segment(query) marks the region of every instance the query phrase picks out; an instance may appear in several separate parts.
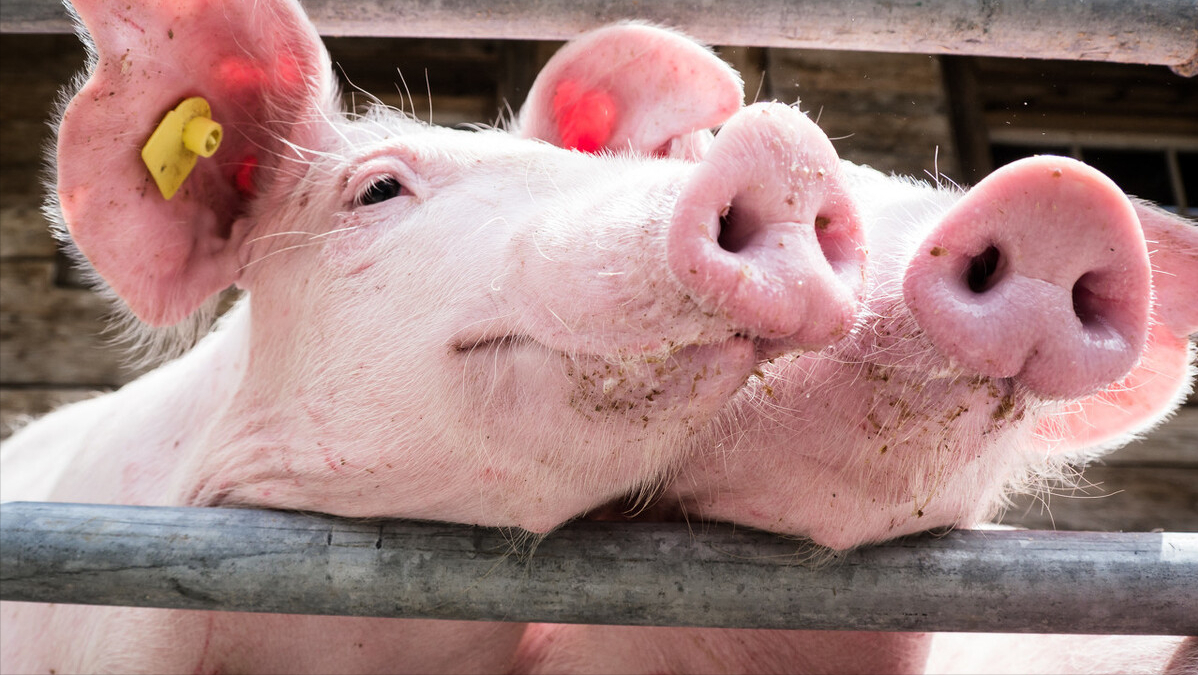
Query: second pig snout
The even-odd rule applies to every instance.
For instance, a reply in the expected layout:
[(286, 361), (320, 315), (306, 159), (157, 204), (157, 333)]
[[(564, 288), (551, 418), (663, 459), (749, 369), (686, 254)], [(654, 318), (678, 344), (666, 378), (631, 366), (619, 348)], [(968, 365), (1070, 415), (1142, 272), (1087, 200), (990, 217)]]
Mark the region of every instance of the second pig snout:
[(866, 257), (861, 222), (846, 189), (837, 154), (823, 132), (800, 111), (773, 102), (747, 107), (725, 124), (680, 194), (668, 235), (667, 251), (671, 271), (704, 310), (719, 314), (761, 344), (766, 353), (818, 348), (834, 342), (850, 330), (863, 287)]
[(1014, 377), (1043, 398), (1060, 399), (1088, 395), (1122, 378), (1133, 368), (1144, 348), (1148, 332), (1152, 282), (1146, 242), (1132, 204), (1114, 183), (1092, 168), (1068, 158), (1043, 156), (1015, 162), (994, 172), (966, 194), (945, 216), (919, 249), (904, 276), (904, 296), (918, 324), (939, 349), (967, 371), (991, 377)]

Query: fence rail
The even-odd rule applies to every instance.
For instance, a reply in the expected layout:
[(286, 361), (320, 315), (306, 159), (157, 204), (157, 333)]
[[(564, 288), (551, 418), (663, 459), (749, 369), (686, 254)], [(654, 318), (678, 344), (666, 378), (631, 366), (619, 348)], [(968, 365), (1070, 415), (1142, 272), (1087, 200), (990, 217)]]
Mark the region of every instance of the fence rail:
[(534, 544), (507, 531), (436, 523), (397, 521), (365, 522), (322, 516), (251, 510), (137, 507), (39, 503), (0, 504), (0, 600), (167, 607), (193, 609), (449, 619), (757, 628), (1153, 634), (1198, 635), (1198, 534), (1005, 531), (956, 531), (941, 537), (909, 538), (811, 563), (796, 540), (722, 526), (693, 528), (680, 524), (575, 522)]
[[(781, 0), (648, 2), (641, 0), (370, 0), (305, 0), (303, 4), (322, 34), (337, 36), (389, 36), (524, 39), (567, 39), (583, 31), (616, 21), (632, 19), (673, 26), (711, 44), (1018, 57), (1162, 64), (1190, 77), (1198, 72), (1198, 0), (885, 0)], [(4, 0), (0, 32), (69, 32), (72, 26), (57, 0)]]

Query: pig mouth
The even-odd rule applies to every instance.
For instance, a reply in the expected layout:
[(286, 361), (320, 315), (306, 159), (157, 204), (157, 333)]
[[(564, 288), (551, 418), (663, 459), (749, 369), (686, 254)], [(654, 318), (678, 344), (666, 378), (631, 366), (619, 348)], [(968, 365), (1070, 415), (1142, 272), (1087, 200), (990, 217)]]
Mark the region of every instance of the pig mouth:
[(476, 352), (492, 351), (520, 346), (526, 346), (538, 343), (531, 338), (512, 334), (490, 337), (482, 337), (464, 340), (453, 344), (451, 350), (457, 354), (469, 355)]
[(773, 341), (734, 334), (719, 340), (677, 343), (671, 341), (638, 349), (563, 349), (524, 334), (508, 334), (468, 339), (452, 344), (450, 352), (461, 358), (483, 355), (495, 355), (522, 350), (534, 350), (557, 356), (569, 365), (587, 368), (599, 366), (608, 371), (624, 369), (651, 374), (664, 385), (676, 384), (685, 379), (693, 395), (696, 383), (711, 378), (724, 382), (719, 389), (725, 389), (730, 378), (737, 380), (735, 389), (739, 389), (760, 363), (769, 358)]
[(722, 338), (678, 343), (667, 339), (641, 348), (618, 348), (609, 350), (593, 348), (561, 348), (526, 334), (515, 333), (472, 337), (452, 342), (450, 352), (456, 355), (469, 356), (474, 354), (524, 348), (537, 348), (572, 359), (603, 359), (613, 363), (658, 363), (669, 359), (682, 352), (699, 350), (717, 352), (725, 350), (729, 344), (752, 344), (756, 356), (755, 361), (761, 363), (789, 350), (785, 339), (754, 337), (737, 332)]
[(457, 340), (450, 345), (450, 352), (456, 355), (468, 356), (473, 354), (521, 348), (538, 348), (570, 358), (599, 358), (617, 362), (642, 362), (653, 363), (665, 360), (685, 350), (720, 350), (730, 343), (752, 343), (758, 364), (796, 350), (788, 339), (757, 337), (737, 332), (720, 339), (704, 340), (680, 343), (666, 340), (659, 346), (631, 350), (569, 349), (559, 348), (528, 335), (515, 333), (495, 335), (485, 335)]

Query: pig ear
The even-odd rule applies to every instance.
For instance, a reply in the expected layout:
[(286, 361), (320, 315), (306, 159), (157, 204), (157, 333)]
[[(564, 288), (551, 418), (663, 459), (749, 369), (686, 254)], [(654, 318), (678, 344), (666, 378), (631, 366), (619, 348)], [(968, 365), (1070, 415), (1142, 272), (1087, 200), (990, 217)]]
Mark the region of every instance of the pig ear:
[(1141, 223), (1148, 246), (1153, 270), (1154, 308), (1157, 319), (1176, 337), (1183, 338), (1198, 333), (1198, 225), (1145, 203), (1137, 202), (1134, 207)]
[[(153, 325), (169, 325), (183, 319), (212, 295), (235, 281), (239, 270), (237, 252), (242, 226), (234, 227), (257, 193), (264, 192), (288, 149), (304, 143), (302, 128), (331, 108), (334, 91), (328, 58), (316, 33), (297, 3), (284, 0), (143, 2), (74, 0), (74, 10), (94, 45), (94, 66), (86, 82), (66, 107), (59, 128), (56, 163), (59, 206), (71, 238), (97, 271), (140, 319)], [(142, 159), (141, 149), (167, 113), (190, 97), (203, 97), (210, 107), (211, 118), (222, 127), (219, 149), (209, 158), (201, 158), (170, 200), (163, 196)]]
[(558, 146), (594, 153), (606, 149), (658, 155), (701, 154), (701, 148), (694, 152), (676, 147), (679, 140), (711, 138), (707, 130), (724, 122), (742, 106), (743, 86), (737, 73), (712, 53), (679, 33), (641, 25), (617, 25), (596, 31), (570, 42), (554, 56), (536, 79), (519, 117), (518, 136), (540, 139)]
[(1134, 203), (1148, 245), (1153, 287), (1153, 317), (1147, 345), (1139, 363), (1124, 380), (1102, 392), (1073, 404), (1064, 414), (1046, 423), (1042, 431), (1047, 437), (1064, 439), (1059, 448), (1064, 451), (1117, 444), (1130, 435), (1147, 430), (1167, 416), (1187, 393), (1191, 353), (1188, 337), (1198, 332), (1198, 227), (1177, 216), (1143, 203)]

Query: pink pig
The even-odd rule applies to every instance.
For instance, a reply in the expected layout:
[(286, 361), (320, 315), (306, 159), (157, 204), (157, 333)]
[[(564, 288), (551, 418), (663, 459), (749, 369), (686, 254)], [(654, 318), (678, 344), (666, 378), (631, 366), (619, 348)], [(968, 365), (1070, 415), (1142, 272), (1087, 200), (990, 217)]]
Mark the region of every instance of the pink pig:
[[(341, 111), (326, 52), (297, 2), (258, 0), (253, 2), (75, 3), (95, 51), (90, 76), (65, 108), (58, 132), (57, 205), (65, 232), (105, 286), (140, 320), (153, 326), (186, 325), (232, 283), (249, 296), (191, 351), (113, 394), (61, 409), (4, 443), (2, 499), (132, 504), (270, 507), (352, 516), (438, 519), (543, 532), (624, 494), (654, 486), (767, 357), (826, 346), (850, 330), (864, 283), (863, 232), (832, 145), (806, 117), (780, 104), (741, 111), (740, 78), (710, 52), (675, 34), (632, 25), (599, 32), (574, 45), (540, 78), (517, 133), (437, 130), (385, 109), (354, 119)], [(492, 672), (508, 665), (524, 625), (302, 617), (5, 603), (1, 652), (4, 672)], [(139, 153), (165, 112), (194, 95), (206, 99), (223, 136), (216, 155), (199, 161), (172, 199), (161, 195)], [(719, 226), (720, 212), (734, 198), (744, 207), (746, 236)], [(706, 130), (731, 118), (718, 142)]]

